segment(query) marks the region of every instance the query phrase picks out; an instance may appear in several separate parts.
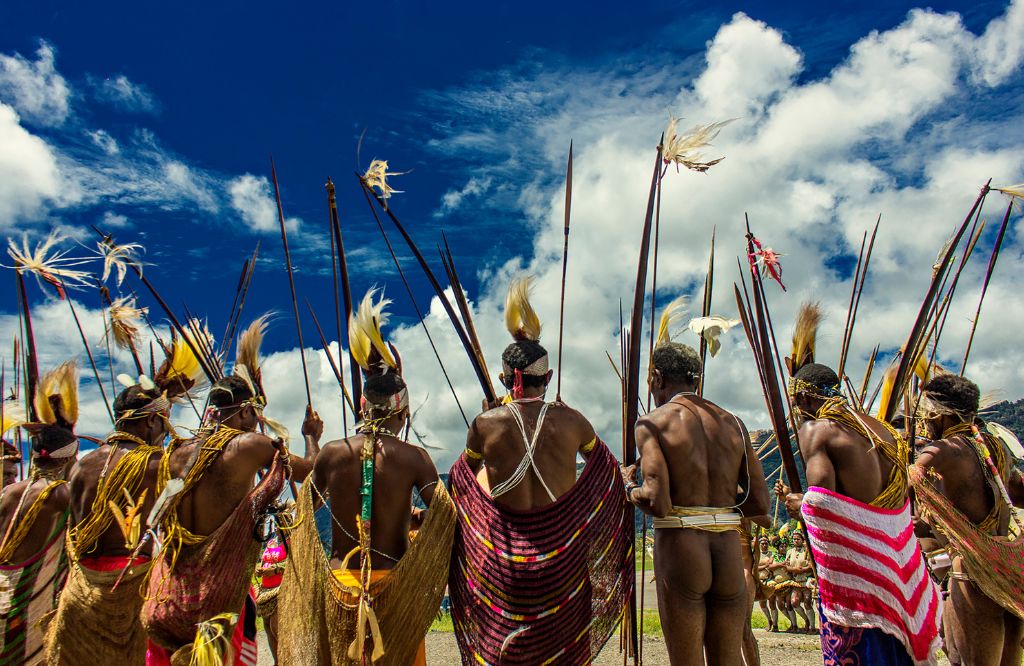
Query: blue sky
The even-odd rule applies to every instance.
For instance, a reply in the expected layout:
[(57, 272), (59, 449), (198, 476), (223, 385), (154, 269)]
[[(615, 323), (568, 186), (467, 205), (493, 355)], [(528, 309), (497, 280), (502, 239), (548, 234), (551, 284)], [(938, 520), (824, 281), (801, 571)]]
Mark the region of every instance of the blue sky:
[[(266, 344), (284, 371), (298, 367), (279, 240), (266, 188), (271, 152), (277, 161), (302, 297), (331, 320), (324, 180), (335, 178), (356, 292), (381, 283), (395, 300), (396, 338), (407, 340), (418, 368), (414, 398), (438, 406), (422, 425), (439, 446), (457, 451), (461, 420), (437, 383), (437, 366), (413, 327), (412, 312), (354, 182), (357, 138), (366, 130), (361, 165), (378, 156), (409, 175), (396, 179), (393, 206), (428, 251), (444, 228), (452, 241), (464, 283), (484, 318), (490, 358), (504, 345), (498, 317), (506, 277), (525, 270), (546, 277), (560, 246), (551, 238), (567, 145), (576, 141), (578, 178), (573, 259), (581, 288), (567, 361), (575, 361), (570, 394), (609, 439), (615, 436), (614, 382), (601, 351), (615, 347), (617, 298), (629, 298), (648, 166), (668, 114), (683, 115), (689, 125), (737, 117), (712, 148), (729, 158), (709, 175), (672, 174), (678, 191), (666, 199), (670, 235), (659, 303), (700, 282), (710, 225), (728, 238), (719, 264), (730, 268), (739, 243), (737, 212), (749, 209), (756, 229), (787, 253), (793, 289), (778, 302), (781, 320), (808, 294), (829, 298), (840, 320), (850, 261), (862, 230), (882, 212), (885, 244), (872, 293), (877, 319), (854, 350), (899, 346), (928, 276), (928, 262), (988, 176), (1005, 185), (1021, 181), (1021, 7), (1003, 2), (935, 3), (925, 10), (912, 3), (622, 3), (446, 3), (443, 9), (413, 2), (290, 7), (260, 3), (149, 5), (34, 2), (0, 8), (0, 102), (18, 114), (8, 127), (27, 143), (0, 145), (0, 167), (21, 175), (0, 188), (0, 232), (39, 234), (56, 225), (87, 241), (83, 226), (95, 222), (147, 247), (150, 275), (169, 301), (208, 316), (214, 331), (221, 331), (241, 263), (259, 239), (264, 251), (246, 313), (282, 312)], [(755, 422), (762, 417), (747, 383), (742, 335), (733, 334), (721, 368), (721, 399)], [(978, 367), (1015, 398), (1024, 386), (1018, 365), (996, 359), (999, 331), (991, 331)], [(466, 404), (477, 404), (468, 366), (450, 346), (445, 354)], [(421, 308), (428, 305), (429, 288), (405, 256)], [(556, 328), (549, 289), (538, 297), (550, 331)], [(1005, 294), (1014, 293), (1013, 254), (1004, 255)], [(730, 273), (721, 279), (721, 314), (727, 314)], [(960, 354), (961, 325), (951, 332), (950, 359)], [(283, 416), (292, 417), (299, 403), (281, 394)], [(94, 293), (77, 294), (85, 310), (97, 306)], [(311, 322), (304, 320), (307, 347), (315, 346)], [(904, 230), (921, 226), (921, 236), (911, 243)], [(610, 230), (629, 227), (627, 244)], [(0, 310), (14, 312), (13, 292)], [(816, 125), (817, 112), (835, 120)], [(994, 195), (988, 217), (1000, 206)]]

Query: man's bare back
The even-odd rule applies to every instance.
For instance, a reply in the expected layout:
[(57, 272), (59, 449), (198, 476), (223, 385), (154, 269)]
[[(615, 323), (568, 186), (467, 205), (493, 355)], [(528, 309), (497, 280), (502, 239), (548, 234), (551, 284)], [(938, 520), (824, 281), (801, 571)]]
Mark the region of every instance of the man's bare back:
[[(412, 491), (416, 489), (428, 507), (439, 479), (435, 466), (426, 451), (389, 435), (381, 435), (376, 451), (373, 490), (371, 545), (373, 549), (371, 564), (374, 569), (391, 569), (409, 548)], [(333, 519), (333, 551), (330, 555), (332, 567), (338, 567), (346, 555), (360, 544), (352, 537), (357, 537), (356, 518), (361, 512), (362, 459), (361, 452), (365, 435), (357, 435), (346, 439), (333, 441), (323, 446), (314, 464), (312, 480), (315, 485), (313, 496), (314, 507), (321, 507), (323, 499), (330, 503)], [(351, 558), (349, 568), (359, 568), (359, 558)]]
[[(562, 403), (549, 403), (532, 458), (543, 477), (543, 484), (531, 467), (521, 482), (496, 499), (502, 504), (516, 510), (528, 510), (552, 503), (544, 484), (556, 499), (572, 488), (576, 480), (576, 461), (581, 449), (594, 442), (596, 434), (588, 420), (578, 411)], [(475, 419), (468, 434), (467, 449), (481, 455), (489, 488), (493, 489), (511, 478), (526, 454), (526, 444), (511, 409), (519, 410), (528, 437), (533, 438), (544, 403), (540, 401), (517, 401), (517, 402), (485, 411)]]
[[(11, 555), (9, 563), (14, 564), (22, 562), (39, 553), (53, 535), (54, 530), (60, 518), (68, 508), (70, 501), (70, 495), (67, 484), (61, 484), (54, 489), (45, 500), (40, 511), (25, 537)], [(9, 538), (20, 525), (11, 523), (15, 513), (19, 522), (23, 519), (26, 513), (42, 492), (50, 485), (51, 481), (44, 479), (26, 479), (4, 489), (0, 502), (0, 539)]]
[[(810, 420), (802, 426), (799, 432), (799, 446), (804, 461), (808, 484), (834, 491), (861, 502), (869, 503), (876, 499), (887, 486), (893, 463), (883, 455), (874, 443), (847, 425), (830, 420)], [(877, 420), (865, 414), (858, 414), (857, 418), (878, 438), (890, 444), (896, 444), (892, 434)]]
[[(73, 525), (78, 525), (90, 516), (97, 491), (99, 479), (105, 469), (108, 476), (126, 453), (125, 449), (115, 445), (105, 444), (84, 456), (74, 466), (69, 476)], [(78, 553), (78, 557), (119, 556), (131, 554), (125, 546), (124, 535), (116, 523), (112, 523), (100, 536), (95, 545), (89, 552)], [(155, 453), (150, 455), (143, 481), (133, 500), (137, 502), (145, 490), (145, 496), (142, 509), (139, 513), (144, 521), (156, 500), (160, 465), (162, 453)], [(146, 551), (142, 554), (148, 555), (152, 545), (148, 545)], [(101, 510), (108, 511), (107, 506)]]

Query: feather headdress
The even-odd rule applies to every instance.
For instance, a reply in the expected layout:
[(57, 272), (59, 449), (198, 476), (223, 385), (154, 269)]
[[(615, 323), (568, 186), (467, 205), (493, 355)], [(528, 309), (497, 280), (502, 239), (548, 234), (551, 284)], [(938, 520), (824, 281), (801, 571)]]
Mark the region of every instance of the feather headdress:
[(13, 402), (3, 404), (3, 412), (0, 418), (0, 436), (11, 430), (20, 426), (27, 421), (24, 408), (20, 404)]
[(736, 319), (730, 319), (717, 315), (712, 315), (705, 317), (698, 317), (691, 320), (688, 325), (689, 329), (704, 339), (707, 344), (707, 348), (712, 358), (716, 357), (721, 348), (720, 336), (741, 322)]
[(802, 366), (815, 362), (815, 351), (817, 330), (823, 318), (823, 314), (818, 302), (806, 302), (801, 305), (798, 313), (792, 339), (791, 357), (785, 359), (791, 376), (795, 376)]
[(119, 288), (125, 279), (129, 264), (135, 265), (141, 273), (141, 265), (136, 256), (137, 251), (143, 249), (142, 245), (137, 243), (115, 244), (111, 241), (102, 241), (97, 243), (98, 253), (104, 264), (101, 281), (106, 282), (114, 272), (117, 277), (116, 282)]
[(234, 369), (234, 374), (247, 382), (254, 396), (264, 396), (259, 354), (265, 332), (272, 313), (266, 313), (253, 321), (240, 335), (238, 339)]
[(683, 134), (679, 134), (677, 126), (679, 119), (671, 117), (665, 132), (663, 148), (663, 159), (666, 165), (673, 163), (691, 170), (704, 173), (713, 166), (722, 161), (724, 157), (707, 161), (699, 151), (704, 148), (710, 146), (710, 142), (717, 137), (722, 128), (731, 123), (734, 119), (703, 125), (695, 126)]
[(130, 297), (122, 297), (113, 301), (108, 309), (109, 319), (107, 326), (107, 334), (111, 336), (116, 346), (121, 349), (134, 349), (137, 345), (139, 335), (142, 329), (141, 321), (148, 308), (137, 308), (135, 299)]
[(23, 237), (21, 249), (9, 238), (8, 254), (16, 262), (12, 268), (34, 274), (39, 280), (44, 281), (53, 286), (62, 300), (65, 298), (65, 286), (70, 287), (85, 286), (88, 282), (89, 272), (73, 269), (89, 260), (67, 257), (67, 250), (50, 251), (65, 238), (55, 230), (33, 249), (29, 247), (27, 237)]
[[(167, 394), (169, 399), (185, 396), (188, 392), (200, 386), (205, 382), (206, 376), (193, 348), (200, 349), (213, 344), (212, 336), (207, 329), (196, 321), (196, 327), (190, 326), (185, 329), (187, 340), (179, 336), (172, 330), (172, 340), (164, 361), (153, 379), (153, 383)], [(205, 339), (201, 340), (191, 333), (194, 327)]]
[(388, 162), (385, 160), (373, 159), (363, 176), (363, 180), (368, 187), (378, 190), (381, 198), (386, 200), (396, 193), (402, 193), (402, 191), (393, 189), (387, 182), (387, 178), (391, 176), (403, 175), (408, 172), (392, 172), (388, 171)]
[(661, 315), (655, 346), (660, 346), (668, 343), (672, 341), (672, 330), (685, 315), (687, 311), (688, 299), (686, 296), (679, 296), (669, 303), (664, 309)]
[(350, 318), (349, 331), (349, 344), (354, 359), (366, 374), (378, 374), (383, 371), (398, 370), (398, 363), (388, 343), (383, 339), (382, 327), (390, 320), (385, 308), (392, 302), (381, 295), (378, 300), (374, 300), (380, 290), (375, 287), (368, 291)]
[(533, 276), (513, 280), (509, 287), (505, 307), (505, 318), (506, 328), (516, 341), (539, 341), (542, 327), (538, 316), (529, 301), (529, 297), (534, 281)]
[(72, 431), (78, 419), (78, 376), (77, 367), (74, 361), (67, 361), (42, 377), (37, 387), (33, 402), (38, 420), (47, 425), (56, 425)]

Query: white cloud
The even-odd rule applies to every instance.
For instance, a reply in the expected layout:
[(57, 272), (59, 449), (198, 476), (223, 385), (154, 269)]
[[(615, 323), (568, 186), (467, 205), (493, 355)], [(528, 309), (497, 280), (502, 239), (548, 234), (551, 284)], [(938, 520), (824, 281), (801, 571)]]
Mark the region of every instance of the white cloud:
[(143, 113), (154, 113), (159, 111), (159, 105), (155, 97), (145, 86), (132, 82), (123, 74), (99, 80), (94, 78), (89, 80), (97, 99), (125, 111)]
[(104, 130), (101, 129), (97, 130), (87, 130), (86, 134), (98, 148), (100, 148), (106, 155), (111, 156), (117, 155), (120, 151), (118, 143), (110, 133)]
[(46, 142), (22, 127), (15, 109), (0, 102), (0, 230), (7, 229), (21, 219), (38, 215), (44, 208), (46, 203), (58, 197), (60, 189), (60, 179), (56, 156)]
[(442, 202), (440, 208), (433, 213), (433, 217), (438, 218), (445, 216), (458, 209), (463, 204), (466, 199), (473, 199), (481, 196), (487, 192), (491, 187), (493, 179), (489, 177), (480, 178), (473, 176), (467, 182), (461, 189), (451, 189), (442, 196)]
[(105, 211), (101, 219), (101, 230), (116, 229), (123, 229), (131, 226), (131, 221), (124, 215), (112, 212), (113, 211)]
[(70, 90), (65, 80), (55, 69), (55, 50), (49, 43), (42, 41), (36, 53), (37, 58), (34, 62), (18, 54), (11, 56), (0, 54), (0, 99), (8, 100), (27, 121), (43, 126), (59, 126), (68, 118)]
[[(255, 232), (266, 233), (279, 231), (280, 225), (276, 203), (270, 181), (265, 177), (246, 173), (229, 181), (226, 185), (232, 208), (237, 212), (248, 227)], [(300, 221), (297, 217), (286, 218), (286, 227), (291, 233), (298, 230)]]

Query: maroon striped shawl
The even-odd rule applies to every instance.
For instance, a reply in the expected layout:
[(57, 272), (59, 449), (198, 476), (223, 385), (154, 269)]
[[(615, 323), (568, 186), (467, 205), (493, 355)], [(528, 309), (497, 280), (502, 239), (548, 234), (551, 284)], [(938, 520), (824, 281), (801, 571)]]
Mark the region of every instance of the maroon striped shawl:
[(463, 455), (453, 467), (450, 479), (458, 517), (449, 585), (455, 631), (464, 664), (536, 665), (554, 662), (561, 665), (590, 664), (617, 625), (634, 584), (632, 512), (628, 510), (617, 462), (606, 446), (599, 441), (575, 485), (552, 504), (530, 511), (516, 511), (499, 505), (481, 488)]

